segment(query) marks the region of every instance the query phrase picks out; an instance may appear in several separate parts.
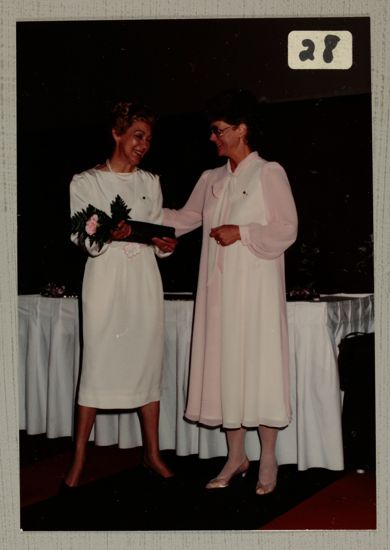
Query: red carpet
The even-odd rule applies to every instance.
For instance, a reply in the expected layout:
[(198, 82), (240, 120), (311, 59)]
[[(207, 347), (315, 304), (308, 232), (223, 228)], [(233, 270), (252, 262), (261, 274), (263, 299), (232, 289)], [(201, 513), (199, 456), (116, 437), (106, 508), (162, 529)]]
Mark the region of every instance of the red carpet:
[(351, 473), (330, 485), (288, 512), (261, 527), (261, 530), (337, 530), (356, 529), (363, 530), (376, 528), (376, 493), (375, 472), (367, 472), (363, 474)]

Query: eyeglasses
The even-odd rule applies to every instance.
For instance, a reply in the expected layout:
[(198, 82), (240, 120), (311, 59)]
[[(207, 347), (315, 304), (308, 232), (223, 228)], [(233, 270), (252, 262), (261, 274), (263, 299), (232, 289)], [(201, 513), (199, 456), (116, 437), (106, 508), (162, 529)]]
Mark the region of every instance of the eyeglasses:
[(210, 129), (210, 133), (215, 135), (218, 137), (219, 137), (223, 136), (226, 131), (233, 127), (234, 126), (228, 126), (224, 128), (220, 129), (219, 128), (215, 126), (211, 126)]

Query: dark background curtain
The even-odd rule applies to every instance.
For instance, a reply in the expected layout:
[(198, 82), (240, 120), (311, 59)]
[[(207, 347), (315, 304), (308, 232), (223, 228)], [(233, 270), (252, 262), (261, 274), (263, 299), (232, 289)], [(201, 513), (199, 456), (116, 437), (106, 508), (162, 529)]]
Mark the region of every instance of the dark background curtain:
[[(209, 138), (208, 128), (201, 108), (207, 99), (225, 89), (237, 87), (251, 90), (262, 103), (266, 141), (262, 157), (280, 162), (287, 171), (299, 213), (299, 237), (286, 254), (287, 289), (312, 288), (319, 292), (367, 292), (373, 290), (372, 231), (372, 177), (369, 18), (332, 19), (249, 19), (52, 22), (21, 22), (17, 24), (18, 160), (18, 279), (20, 293), (37, 293), (50, 282), (66, 285), (68, 293), (80, 293), (85, 257), (69, 240), (69, 185), (72, 175), (106, 160), (111, 148), (107, 117), (110, 106), (118, 99), (140, 94), (160, 115), (151, 150), (142, 166), (160, 175), (165, 207), (178, 208), (184, 204), (202, 171), (220, 164)], [(350, 70), (290, 70), (287, 64), (287, 36), (290, 31), (299, 29), (350, 30), (354, 38), (353, 65)], [(195, 291), (201, 241), (201, 230), (181, 237), (177, 251), (169, 258), (159, 262), (165, 291)]]

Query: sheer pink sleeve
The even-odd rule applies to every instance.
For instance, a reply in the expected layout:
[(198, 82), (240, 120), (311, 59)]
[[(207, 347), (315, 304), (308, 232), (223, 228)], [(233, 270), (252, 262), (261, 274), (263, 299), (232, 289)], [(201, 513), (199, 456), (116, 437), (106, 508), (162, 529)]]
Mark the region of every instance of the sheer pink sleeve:
[(176, 210), (164, 208), (163, 210), (164, 214), (163, 224), (166, 225), (175, 227), (177, 236), (180, 236), (193, 230), (201, 226), (203, 221), (202, 216), (207, 185), (207, 175), (209, 171), (205, 171), (198, 181), (185, 205), (180, 209)]
[(240, 226), (241, 241), (252, 252), (257, 256), (264, 259), (274, 259), (278, 257), (296, 240), (298, 223), (296, 208), (287, 176), (283, 168), (278, 163), (270, 162), (264, 166), (261, 177), (267, 224), (252, 223)]

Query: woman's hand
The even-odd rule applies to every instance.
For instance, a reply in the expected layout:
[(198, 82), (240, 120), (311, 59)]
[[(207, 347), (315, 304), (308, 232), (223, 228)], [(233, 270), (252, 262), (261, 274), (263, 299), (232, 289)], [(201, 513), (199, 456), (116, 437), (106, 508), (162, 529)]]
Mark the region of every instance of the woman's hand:
[(152, 239), (152, 241), (161, 251), (166, 253), (174, 251), (176, 247), (178, 242), (177, 239), (167, 237), (159, 238), (156, 237)]
[(110, 235), (111, 235), (113, 241), (121, 241), (126, 239), (131, 233), (131, 227), (126, 221), (122, 220), (118, 223), (118, 224), (116, 228), (110, 231)]
[(227, 224), (214, 228), (212, 228), (209, 235), (210, 237), (215, 239), (217, 243), (223, 246), (228, 246), (241, 239), (239, 227), (238, 225)]

